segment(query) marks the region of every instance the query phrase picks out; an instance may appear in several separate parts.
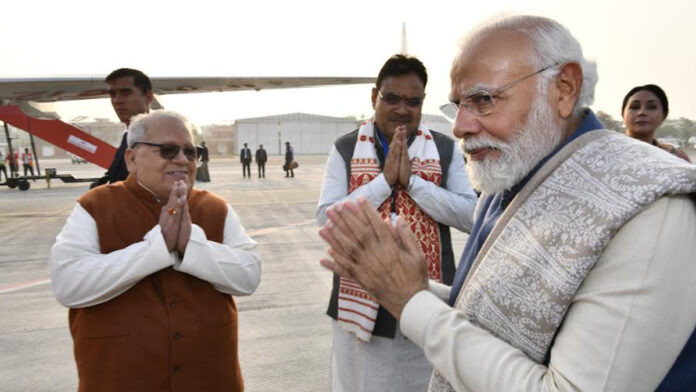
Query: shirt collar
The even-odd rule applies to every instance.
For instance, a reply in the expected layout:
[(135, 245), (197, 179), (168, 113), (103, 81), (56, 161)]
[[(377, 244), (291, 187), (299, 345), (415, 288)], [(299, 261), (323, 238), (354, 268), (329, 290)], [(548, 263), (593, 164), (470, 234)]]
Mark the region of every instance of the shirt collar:
[(377, 128), (376, 123), (374, 128), (377, 136), (378, 147), (382, 148), (383, 155), (385, 158), (388, 154), (389, 150), (389, 144), (385, 135)]

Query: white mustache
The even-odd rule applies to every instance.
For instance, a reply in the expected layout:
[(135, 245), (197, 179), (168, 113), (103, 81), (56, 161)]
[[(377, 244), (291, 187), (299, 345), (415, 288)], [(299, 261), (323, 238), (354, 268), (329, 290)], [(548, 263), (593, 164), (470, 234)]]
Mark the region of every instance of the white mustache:
[(500, 140), (484, 136), (468, 136), (460, 139), (460, 147), (462, 151), (466, 154), (471, 154), (476, 150), (486, 148), (502, 150), (506, 148), (507, 144)]

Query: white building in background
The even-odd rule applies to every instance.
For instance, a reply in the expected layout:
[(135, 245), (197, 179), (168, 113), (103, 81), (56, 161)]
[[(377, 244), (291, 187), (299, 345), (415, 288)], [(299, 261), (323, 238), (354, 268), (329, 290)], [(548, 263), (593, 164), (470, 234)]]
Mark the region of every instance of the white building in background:
[[(300, 113), (292, 113), (261, 117), (240, 119), (234, 123), (234, 154), (238, 154), (244, 143), (254, 152), (259, 144), (263, 144), (269, 155), (283, 155), (285, 151), (285, 142), (289, 141), (298, 155), (328, 154), (335, 140), (340, 136), (357, 129), (361, 120), (357, 120), (351, 117), (346, 118)], [(423, 114), (422, 120), (426, 122), (429, 128), (452, 137), (451, 124), (444, 116)]]
[(253, 152), (261, 143), (270, 155), (283, 155), (285, 151), (285, 142), (290, 142), (296, 154), (300, 155), (323, 154), (328, 154), (336, 138), (357, 128), (358, 122), (355, 118), (343, 118), (301, 113), (292, 113), (269, 116), (243, 119), (237, 120), (234, 125), (235, 154), (239, 154), (239, 151), (245, 142)]
[(422, 114), (421, 121), (425, 122), (428, 128), (446, 135), (456, 140), (456, 138), (452, 132), (452, 123), (447, 118), (442, 115)]

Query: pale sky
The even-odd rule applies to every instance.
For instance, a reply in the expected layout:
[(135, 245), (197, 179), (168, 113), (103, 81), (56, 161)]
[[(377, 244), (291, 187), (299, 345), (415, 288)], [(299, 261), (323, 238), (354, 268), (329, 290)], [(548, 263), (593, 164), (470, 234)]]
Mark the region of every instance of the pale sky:
[[(620, 119), (620, 105), (625, 93), (633, 86), (655, 82), (666, 90), (670, 103), (670, 118), (688, 117), (696, 120), (696, 8), (690, 0), (638, 1), (437, 1), (328, 1), (297, 0), (293, 1), (131, 1), (106, 2), (69, 0), (51, 1), (4, 1), (0, 32), (0, 77), (105, 75), (117, 67), (139, 68), (151, 76), (375, 76), (386, 59), (400, 50), (401, 26), (406, 21), (409, 54), (419, 57), (428, 69), (429, 77), (423, 113), (439, 114), (437, 107), (448, 100), (449, 68), (459, 39), (478, 22), (501, 13), (540, 15), (555, 18), (569, 29), (581, 43), (587, 58), (598, 62), (599, 78), (593, 107)], [(160, 97), (165, 107), (181, 112), (200, 125), (256, 116), (297, 112), (339, 116), (372, 114), (369, 85), (271, 91), (215, 93)], [(107, 100), (93, 100), (86, 103), (62, 103), (55, 106), (66, 121), (81, 114), (117, 120)]]

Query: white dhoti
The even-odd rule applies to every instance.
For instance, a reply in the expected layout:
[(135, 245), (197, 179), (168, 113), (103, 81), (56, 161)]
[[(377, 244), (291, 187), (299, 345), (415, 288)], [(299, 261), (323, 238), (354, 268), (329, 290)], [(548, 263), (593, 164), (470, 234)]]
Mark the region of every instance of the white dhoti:
[(426, 392), (432, 370), (432, 366), (428, 361), (422, 349), (402, 335), (397, 324), (395, 339), (373, 336), (369, 343), (361, 342), (352, 334), (339, 327), (337, 322), (333, 320), (333, 339), (331, 373), (332, 392)]

